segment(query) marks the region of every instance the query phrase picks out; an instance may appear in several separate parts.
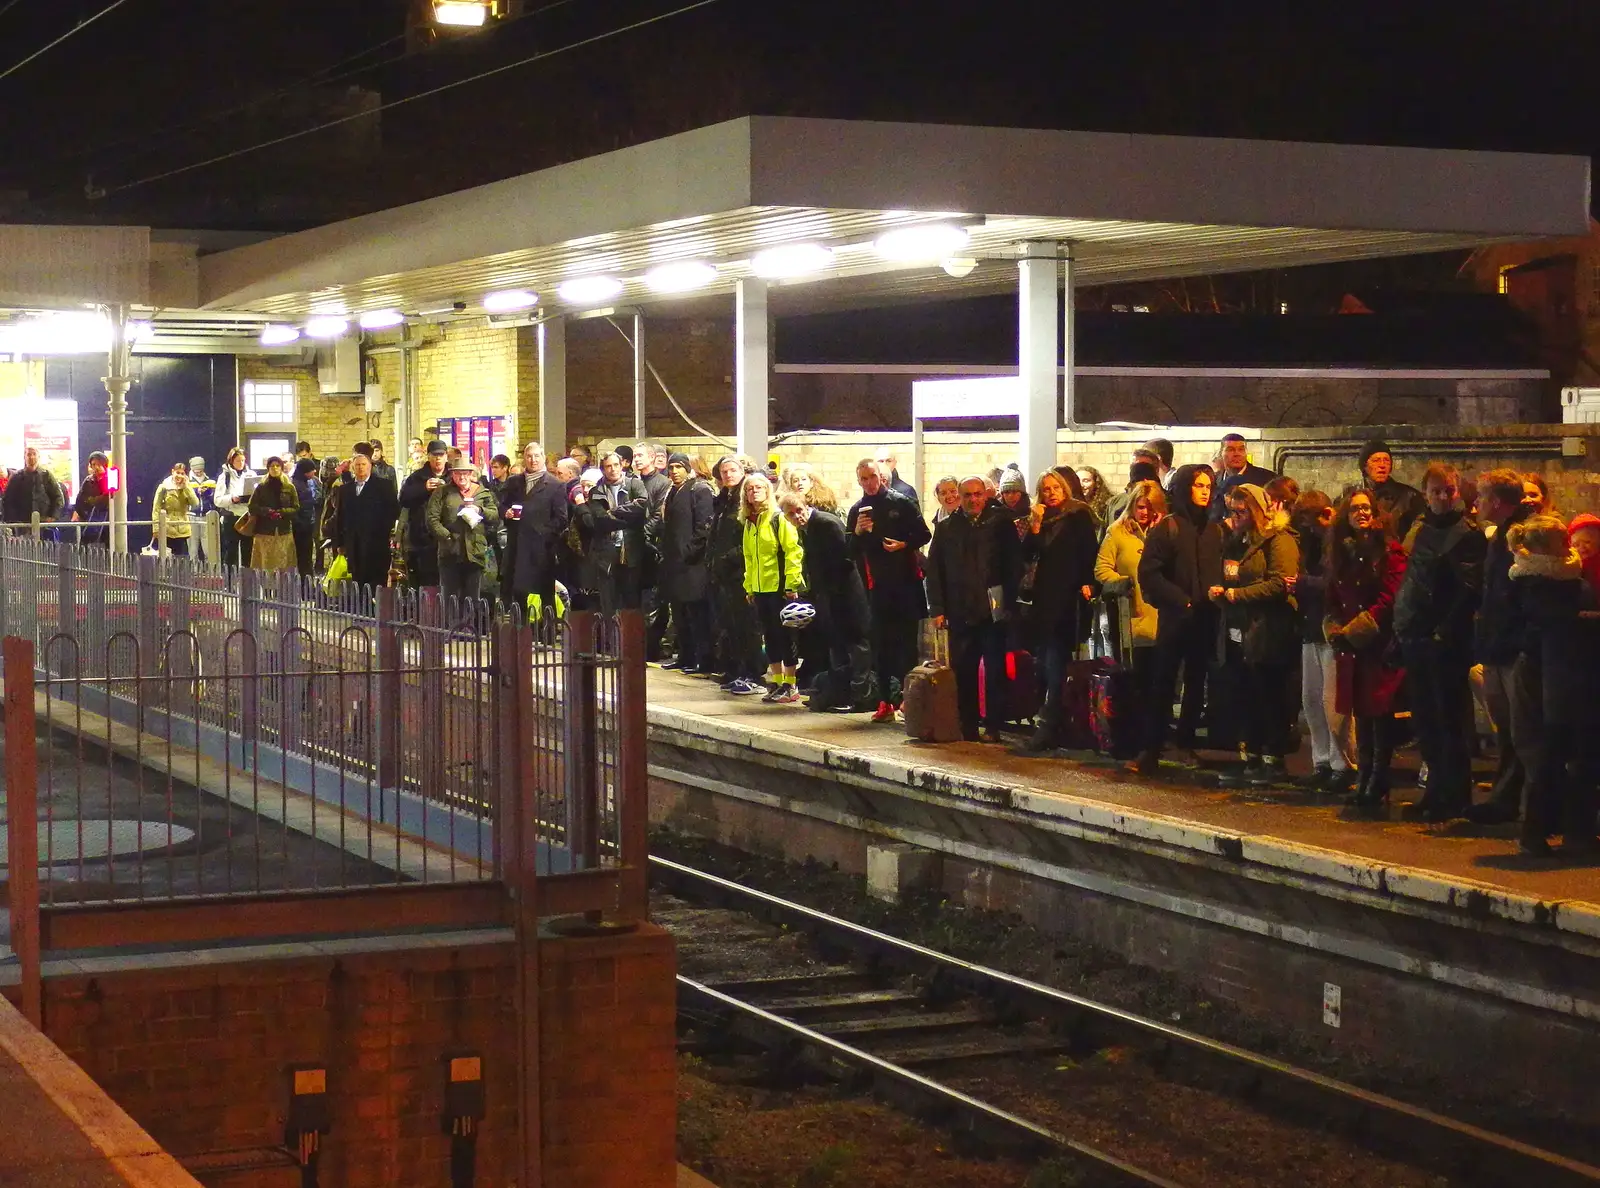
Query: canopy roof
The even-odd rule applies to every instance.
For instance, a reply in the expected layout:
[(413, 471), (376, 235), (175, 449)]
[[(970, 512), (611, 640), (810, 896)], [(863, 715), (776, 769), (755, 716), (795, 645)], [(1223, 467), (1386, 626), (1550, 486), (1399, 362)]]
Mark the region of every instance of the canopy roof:
[[(770, 117), (740, 119), (491, 184), (202, 257), (199, 304), (296, 318), (322, 310), (396, 308), (411, 312), (463, 302), (473, 309), (487, 291), (516, 287), (537, 290), (546, 309), (559, 306), (555, 286), (570, 278), (604, 273), (626, 282), (617, 305), (663, 301), (642, 283), (647, 269), (670, 260), (702, 260), (718, 267), (704, 294), (731, 292), (757, 250), (783, 243), (814, 240), (835, 248), (832, 266), (800, 280), (781, 282), (790, 307), (854, 304), (952, 290), (973, 293), (1013, 286), (1018, 242), (1051, 239), (1072, 242), (1079, 284), (1198, 274), (1460, 248), (1501, 240), (1584, 233), (1588, 226), (1589, 162), (1582, 157)], [(966, 279), (949, 276), (934, 263), (891, 263), (871, 248), (885, 229), (935, 219), (960, 222), (972, 237), (962, 254), (981, 262)]]

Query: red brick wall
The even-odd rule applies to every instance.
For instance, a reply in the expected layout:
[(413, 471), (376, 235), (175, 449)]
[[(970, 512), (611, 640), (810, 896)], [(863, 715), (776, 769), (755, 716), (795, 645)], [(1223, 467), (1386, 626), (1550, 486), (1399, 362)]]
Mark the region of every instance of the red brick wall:
[[(179, 1157), (283, 1142), (288, 1064), (313, 1063), (326, 1067), (334, 1129), (324, 1140), (320, 1182), (329, 1188), (430, 1188), (449, 1183), (449, 1139), (441, 1130), (445, 1052), (464, 1047), (482, 1054), (488, 1111), (479, 1136), (478, 1183), (490, 1186), (517, 1182), (516, 952), (507, 944), (121, 972), (53, 979), (46, 984), (45, 1032), (168, 1150)], [(541, 1060), (546, 1184), (575, 1188), (650, 1188), (673, 1183), (675, 1127), (673, 949), (665, 933), (651, 929), (620, 937), (552, 939), (541, 944)], [(251, 1177), (228, 1178), (229, 1187), (252, 1184)]]

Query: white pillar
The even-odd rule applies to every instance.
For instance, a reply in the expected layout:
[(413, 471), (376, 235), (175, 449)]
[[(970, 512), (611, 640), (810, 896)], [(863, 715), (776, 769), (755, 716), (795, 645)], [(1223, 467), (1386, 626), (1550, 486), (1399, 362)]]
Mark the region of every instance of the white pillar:
[(1077, 427), (1075, 400), (1075, 304), (1074, 281), (1075, 265), (1071, 246), (1067, 245), (1062, 255), (1063, 287), (1061, 323), (1062, 335), (1062, 422), (1069, 430)]
[(110, 545), (112, 551), (125, 553), (127, 549), (127, 491), (132, 479), (128, 469), (126, 420), (127, 410), (126, 396), (131, 387), (130, 356), (126, 334), (126, 306), (113, 305), (106, 310), (111, 323), (112, 340), (108, 358), (108, 375), (102, 380), (110, 398), (108, 405), (112, 464), (120, 468), (122, 481), (112, 499), (110, 511), (111, 534)]
[(1058, 398), (1058, 334), (1062, 323), (1058, 315), (1057, 295), (1060, 273), (1059, 248), (1055, 242), (1030, 242), (1019, 245), (1019, 374), (1022, 391), (1019, 420), (1020, 462), (1030, 487), (1040, 474), (1054, 466), (1057, 460)]
[(736, 399), (736, 440), (739, 451), (765, 466), (769, 445), (769, 378), (770, 374), (768, 286), (766, 280), (750, 277), (737, 281), (736, 302), (735, 395)]
[(566, 429), (567, 397), (565, 336), (565, 320), (557, 316), (540, 323), (538, 330), (539, 400), (539, 438), (552, 459), (562, 457), (567, 451)]
[(646, 419), (646, 400), (647, 370), (645, 356), (645, 328), (643, 312), (635, 311), (634, 318), (633, 353), (634, 381), (634, 442), (648, 438)]

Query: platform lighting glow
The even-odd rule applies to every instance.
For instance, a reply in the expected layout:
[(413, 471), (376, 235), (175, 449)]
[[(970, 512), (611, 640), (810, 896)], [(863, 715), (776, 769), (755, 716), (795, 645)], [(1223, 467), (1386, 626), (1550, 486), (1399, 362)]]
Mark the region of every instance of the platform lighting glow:
[(364, 330), (378, 330), (390, 328), (400, 325), (404, 322), (404, 316), (400, 311), (391, 309), (364, 312), (359, 316), (359, 325)]
[[(92, 354), (108, 351), (111, 345), (112, 333), (111, 321), (102, 313), (87, 311), (61, 311), (34, 315), (0, 326), (0, 353), (23, 355)], [(130, 343), (149, 336), (152, 330), (149, 322), (126, 323), (125, 338)]]
[(591, 276), (569, 280), (559, 286), (558, 293), (563, 301), (575, 305), (590, 305), (602, 303), (620, 294), (624, 287), (621, 281), (609, 276)]
[(482, 305), (485, 311), (491, 313), (507, 313), (527, 309), (538, 303), (538, 294), (525, 290), (518, 289), (492, 292), (483, 297)]
[(942, 261), (941, 268), (949, 275), (955, 278), (963, 278), (975, 270), (979, 261), (970, 257), (952, 257)]
[(325, 339), (336, 338), (346, 333), (350, 324), (347, 318), (335, 315), (323, 315), (310, 318), (305, 324), (304, 331), (308, 337)]
[(688, 292), (705, 286), (717, 277), (717, 269), (711, 264), (699, 261), (684, 261), (662, 265), (649, 271), (644, 278), (646, 284), (653, 292), (667, 294)]
[(277, 324), (265, 326), (259, 335), (259, 343), (263, 346), (271, 346), (286, 345), (297, 341), (301, 336), (300, 330), (293, 326)]
[(755, 255), (751, 263), (752, 269), (757, 276), (769, 279), (779, 279), (803, 276), (820, 271), (832, 262), (834, 252), (826, 246), (814, 243), (793, 243), (767, 249)]
[(149, 338), (154, 332), (153, 322), (148, 321), (132, 321), (125, 324), (125, 338), (130, 343), (142, 341)]
[(904, 262), (933, 261), (955, 256), (967, 245), (970, 235), (964, 227), (942, 223), (902, 227), (886, 232), (875, 240), (874, 247), (879, 255), (890, 260)]
[(486, 23), (489, 13), (490, 3), (474, 0), (436, 0), (434, 7), (434, 19), (437, 24), (455, 27), (481, 27)]

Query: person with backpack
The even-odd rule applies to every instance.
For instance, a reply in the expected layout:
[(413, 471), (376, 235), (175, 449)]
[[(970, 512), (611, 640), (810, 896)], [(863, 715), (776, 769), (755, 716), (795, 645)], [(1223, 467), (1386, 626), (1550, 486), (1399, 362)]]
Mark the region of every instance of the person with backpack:
[(752, 473), (745, 479), (740, 512), (743, 527), (744, 589), (748, 601), (755, 607), (764, 637), (768, 690), (763, 699), (767, 703), (788, 704), (800, 702), (796, 679), (798, 651), (794, 632), (782, 623), (782, 610), (804, 586), (804, 557), (797, 529), (777, 510), (771, 483), (763, 473)]
[[(928, 555), (927, 586), (930, 612), (935, 629), (948, 629), (962, 735), (967, 741), (999, 742), (1000, 708), (1005, 702), (1007, 632), (1015, 604), (1021, 568), (1021, 554), (1013, 514), (990, 498), (982, 478), (973, 475), (961, 481), (962, 512), (943, 520), (935, 531)], [(986, 688), (981, 722), (978, 684), (981, 661)]]

